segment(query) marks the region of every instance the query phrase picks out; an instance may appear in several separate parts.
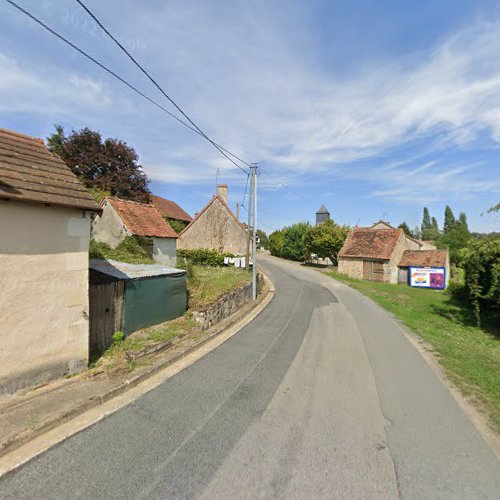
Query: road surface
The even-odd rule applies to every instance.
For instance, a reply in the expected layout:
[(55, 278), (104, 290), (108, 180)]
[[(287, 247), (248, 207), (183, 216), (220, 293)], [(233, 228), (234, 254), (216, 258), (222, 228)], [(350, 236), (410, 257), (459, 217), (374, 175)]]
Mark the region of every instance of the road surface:
[(278, 288), (274, 300), (257, 318), (216, 350), (126, 407), (57, 446), (0, 480), (1, 499), (36, 499), (217, 498), (462, 499), (500, 499), (500, 464), (443, 384), (386, 313), (354, 291), (312, 270), (265, 256), (263, 266)]

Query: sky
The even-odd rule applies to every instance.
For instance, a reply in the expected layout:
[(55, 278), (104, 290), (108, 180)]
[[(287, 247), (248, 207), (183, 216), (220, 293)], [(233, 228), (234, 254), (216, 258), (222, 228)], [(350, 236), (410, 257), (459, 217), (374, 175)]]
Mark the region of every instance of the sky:
[[(262, 172), (258, 179), (259, 225), (266, 232), (300, 221), (314, 222), (316, 210), (324, 203), (337, 223), (367, 225), (383, 218), (396, 226), (405, 220), (411, 228), (420, 223), (424, 205), (442, 226), (444, 207), (449, 204), (455, 213), (466, 212), (471, 230), (481, 232), (500, 231), (500, 215), (483, 213), (500, 199), (500, 3), (487, 0), (356, 0), (142, 0), (87, 0), (87, 5), (209, 137), (248, 162), (258, 162)], [(9, 5), (5, 0), (0, 0), (0, 126), (45, 139), (54, 129), (54, 124), (62, 124), (67, 132), (88, 127), (135, 147), (154, 193), (175, 201), (191, 214), (200, 211), (215, 192), (217, 168), (220, 182), (228, 183), (230, 207), (243, 202), (247, 176), (218, 153), (210, 144), (172, 119)], [(74, 0), (15, 0), (25, 8), (174, 113), (174, 109)]]

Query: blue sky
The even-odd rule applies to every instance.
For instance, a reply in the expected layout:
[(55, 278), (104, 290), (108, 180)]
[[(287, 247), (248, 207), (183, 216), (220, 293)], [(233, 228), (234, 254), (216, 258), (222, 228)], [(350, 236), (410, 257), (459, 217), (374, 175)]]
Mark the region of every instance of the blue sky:
[[(259, 218), (265, 231), (301, 220), (313, 221), (316, 209), (324, 202), (338, 223), (367, 225), (383, 217), (395, 225), (405, 221), (412, 227), (419, 223), (424, 204), (441, 223), (445, 204), (450, 204), (455, 212), (466, 211), (473, 231), (500, 231), (500, 216), (480, 214), (500, 200), (500, 6), (494, 1), (435, 0), (323, 1), (264, 0), (256, 1), (182, 0), (106, 1), (88, 0), (88, 5), (210, 137), (247, 160), (257, 162), (274, 177), (259, 176)], [(197, 135), (182, 127), (23, 16), (4, 1), (0, 1), (0, 126), (44, 138), (60, 123), (69, 131), (87, 126), (135, 146), (155, 193), (177, 201), (191, 214), (202, 209), (215, 190), (215, 170), (220, 167), (220, 181), (228, 183), (231, 207), (242, 201), (246, 177)], [(17, 0), (22, 5), (157, 100), (162, 97), (73, 0)]]

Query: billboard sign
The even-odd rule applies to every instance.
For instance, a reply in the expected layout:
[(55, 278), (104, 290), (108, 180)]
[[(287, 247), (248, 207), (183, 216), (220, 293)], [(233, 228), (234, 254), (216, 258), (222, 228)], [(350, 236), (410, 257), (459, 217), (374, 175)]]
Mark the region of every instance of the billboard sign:
[(440, 289), (444, 289), (446, 285), (446, 272), (445, 268), (414, 267), (409, 267), (409, 285), (413, 287), (427, 288)]

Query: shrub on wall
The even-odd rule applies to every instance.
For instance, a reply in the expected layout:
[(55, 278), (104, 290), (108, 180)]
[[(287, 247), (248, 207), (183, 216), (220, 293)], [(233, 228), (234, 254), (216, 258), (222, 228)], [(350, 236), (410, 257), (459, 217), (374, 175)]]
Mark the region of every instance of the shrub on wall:
[(229, 253), (223, 253), (215, 250), (203, 249), (186, 250), (178, 249), (177, 252), (177, 257), (181, 259), (185, 259), (186, 261), (196, 265), (201, 265), (217, 267), (224, 265), (224, 257), (234, 257), (234, 255)]

